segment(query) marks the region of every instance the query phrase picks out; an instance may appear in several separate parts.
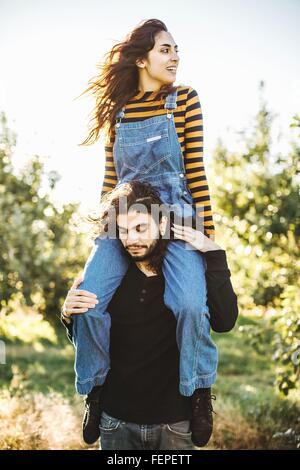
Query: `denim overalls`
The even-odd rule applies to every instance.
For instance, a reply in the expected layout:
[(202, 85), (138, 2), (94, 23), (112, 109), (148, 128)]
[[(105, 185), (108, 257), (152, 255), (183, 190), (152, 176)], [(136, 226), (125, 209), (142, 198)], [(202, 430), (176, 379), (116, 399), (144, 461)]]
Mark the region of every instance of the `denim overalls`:
[[(215, 382), (218, 357), (216, 347), (210, 336), (209, 312), (206, 303), (207, 298), (205, 272), (206, 266), (204, 257), (199, 251), (186, 249), (186, 242), (177, 239), (169, 241), (163, 264), (163, 272), (165, 279), (164, 303), (174, 314), (177, 320), (176, 338), (180, 353), (180, 394), (190, 396), (196, 388), (208, 388)], [(186, 212), (186, 206), (190, 207), (190, 213), (194, 214), (192, 196), (187, 185), (182, 153), (177, 134), (172, 110), (176, 108), (177, 92), (167, 95), (165, 104), (166, 114), (131, 123), (122, 123), (124, 108), (118, 112), (115, 126), (116, 134), (113, 150), (114, 162), (118, 178), (118, 185), (133, 180), (138, 180), (150, 183), (159, 191), (162, 201), (166, 204), (173, 204)], [(110, 366), (109, 353), (109, 344), (111, 320), (107, 308), (114, 293), (120, 284), (129, 266), (128, 257), (119, 239), (98, 237), (84, 269), (84, 280), (80, 287), (96, 294), (99, 302), (96, 307), (81, 315), (74, 315), (74, 331), (76, 387), (79, 394), (88, 394), (93, 386), (103, 384)]]

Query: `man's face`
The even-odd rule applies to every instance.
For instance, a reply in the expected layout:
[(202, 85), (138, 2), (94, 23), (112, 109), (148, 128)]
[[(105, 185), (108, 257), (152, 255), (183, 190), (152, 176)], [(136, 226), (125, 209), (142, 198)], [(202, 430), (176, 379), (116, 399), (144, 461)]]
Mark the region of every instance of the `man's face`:
[(163, 222), (158, 226), (151, 214), (134, 211), (129, 210), (127, 213), (117, 215), (117, 221), (119, 233), (119, 237), (124, 247), (135, 261), (142, 261), (148, 259), (156, 246), (160, 238), (163, 225)]

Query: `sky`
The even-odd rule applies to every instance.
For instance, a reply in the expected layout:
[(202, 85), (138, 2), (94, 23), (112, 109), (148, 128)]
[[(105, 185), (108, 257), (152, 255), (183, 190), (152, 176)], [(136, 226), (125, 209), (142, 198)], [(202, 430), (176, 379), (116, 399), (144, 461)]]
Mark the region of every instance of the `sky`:
[(88, 97), (77, 98), (87, 86), (88, 80), (97, 74), (97, 65), (113, 44), (123, 39), (141, 20), (157, 18), (165, 22), (179, 48), (180, 63), (175, 84), (189, 85), (197, 90), (202, 107), (204, 123), (204, 157), (206, 164), (210, 162), (218, 138), (222, 138), (230, 150), (239, 149), (238, 132), (244, 129), (251, 129), (259, 106), (259, 83), (262, 79), (266, 85), (264, 97), (270, 110), (275, 114), (274, 135), (281, 134), (285, 137), (275, 145), (284, 152), (289, 146), (288, 137), (294, 133), (288, 128), (295, 113), (300, 113), (300, 64), (298, 51), (300, 42), (300, 0), (192, 0), (165, 2), (158, 0), (143, 2), (136, 0), (0, 0), (0, 111), (5, 111), (10, 127), (18, 134), (14, 162), (19, 168), (32, 155), (39, 155), (43, 158), (47, 171), (56, 170), (61, 176), (54, 198), (58, 204), (77, 200), (84, 211), (94, 209), (98, 203), (103, 179), (104, 147), (102, 138), (92, 146), (78, 146), (87, 134), (87, 126), (94, 101)]

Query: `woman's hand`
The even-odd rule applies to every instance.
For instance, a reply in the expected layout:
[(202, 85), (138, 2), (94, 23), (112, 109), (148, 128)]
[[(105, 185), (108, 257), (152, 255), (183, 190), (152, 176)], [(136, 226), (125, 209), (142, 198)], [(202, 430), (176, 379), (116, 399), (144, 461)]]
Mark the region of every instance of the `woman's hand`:
[(189, 243), (196, 249), (202, 252), (217, 250), (221, 250), (221, 247), (208, 237), (201, 232), (189, 226), (185, 226), (179, 225), (174, 223), (172, 229), (174, 233), (174, 238), (183, 240)]
[(63, 317), (68, 320), (70, 315), (77, 314), (86, 313), (89, 308), (94, 308), (96, 304), (98, 304), (97, 296), (89, 291), (77, 289), (83, 280), (83, 276), (79, 276), (81, 277), (76, 278), (68, 293), (63, 305), (62, 312)]

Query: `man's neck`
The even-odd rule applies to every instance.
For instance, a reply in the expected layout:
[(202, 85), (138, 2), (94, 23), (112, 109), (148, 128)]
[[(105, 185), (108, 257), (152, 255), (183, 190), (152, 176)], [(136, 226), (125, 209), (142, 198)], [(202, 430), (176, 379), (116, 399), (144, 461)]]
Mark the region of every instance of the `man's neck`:
[(136, 265), (146, 276), (150, 277), (158, 274), (151, 268), (150, 267), (147, 263), (141, 261), (137, 261), (138, 262), (135, 262)]

